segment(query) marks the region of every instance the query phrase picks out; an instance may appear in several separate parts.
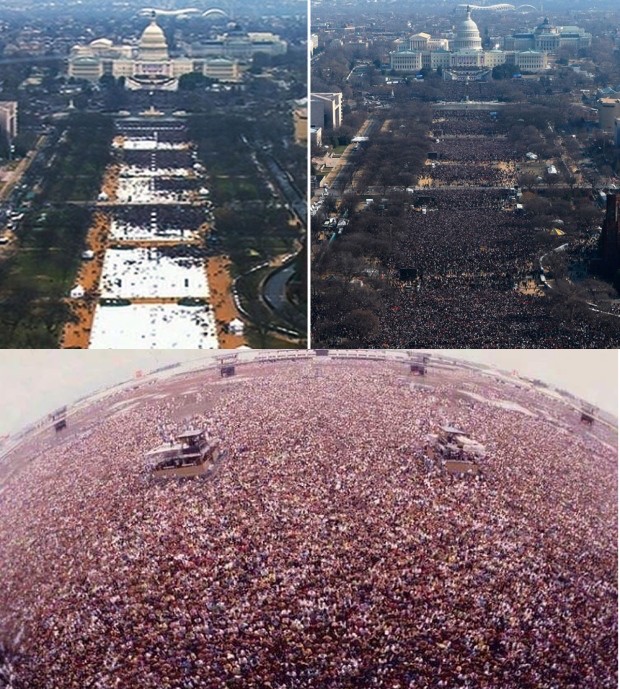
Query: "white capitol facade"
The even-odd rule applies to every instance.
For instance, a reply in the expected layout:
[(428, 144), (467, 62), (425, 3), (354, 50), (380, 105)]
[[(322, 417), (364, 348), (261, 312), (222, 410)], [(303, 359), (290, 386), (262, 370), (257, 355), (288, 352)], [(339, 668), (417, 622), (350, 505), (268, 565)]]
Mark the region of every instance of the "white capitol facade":
[[(249, 34), (239, 31), (235, 32), (234, 40), (226, 34), (211, 42), (209, 53), (198, 57), (171, 57), (164, 33), (153, 14), (149, 24), (142, 33), (137, 47), (133, 45), (115, 45), (109, 39), (100, 38), (87, 45), (74, 45), (69, 57), (68, 70), (69, 77), (97, 81), (106, 73), (116, 78), (124, 77), (126, 88), (139, 89), (177, 90), (179, 77), (185, 74), (196, 73), (222, 81), (234, 82), (239, 80), (244, 60), (249, 60), (254, 53), (275, 51), (279, 54), (286, 51), (286, 43), (271, 34)], [(241, 42), (244, 47), (243, 60), (237, 57)], [(231, 46), (238, 51), (233, 53)]]
[(504, 64), (514, 64), (517, 71), (521, 70), (535, 72), (544, 70), (548, 68), (547, 52), (532, 50), (516, 51), (494, 50), (483, 50), (479, 29), (471, 15), (471, 8), (467, 7), (465, 19), (456, 27), (455, 38), (451, 40), (445, 38), (435, 39), (425, 33), (415, 34), (405, 41), (400, 41), (397, 50), (390, 53), (390, 63), (393, 70), (400, 73), (413, 73), (425, 68), (436, 70), (441, 67), (445, 78), (458, 79), (481, 78), (494, 67)]

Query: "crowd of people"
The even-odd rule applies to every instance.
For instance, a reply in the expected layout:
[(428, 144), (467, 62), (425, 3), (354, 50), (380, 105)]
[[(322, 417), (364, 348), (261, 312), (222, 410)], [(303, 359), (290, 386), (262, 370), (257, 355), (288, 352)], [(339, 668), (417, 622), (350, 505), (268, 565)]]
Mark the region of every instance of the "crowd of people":
[(456, 281), (478, 285), (499, 283), (510, 288), (518, 275), (528, 273), (535, 269), (538, 257), (533, 249), (539, 230), (526, 224), (515, 212), (506, 210), (506, 193), (481, 190), (438, 191), (429, 190), (429, 196), (434, 200), (434, 209), (426, 213), (411, 212), (409, 230), (403, 235), (395, 253), (399, 268), (408, 267), (414, 268), (424, 275), (426, 284), (436, 286)]
[(433, 118), (432, 127), (432, 135), (437, 138), (448, 136), (455, 136), (459, 137), (472, 136), (485, 137), (485, 142), (489, 140), (493, 141), (502, 133), (496, 117), (492, 117), (488, 110), (463, 110), (457, 109), (438, 111)]
[(425, 169), (425, 176), (429, 174), (432, 180), (431, 186), (442, 186), (446, 185), (492, 187), (510, 187), (514, 185), (516, 166), (516, 154), (514, 148), (501, 132), (496, 119), (487, 111), (447, 110), (436, 113), (432, 126), (435, 139), (431, 144), (432, 159)]
[[(3, 554), (3, 585), (0, 589), (0, 640), (7, 642), (16, 674), (15, 689), (139, 687), (145, 689), (298, 688), (331, 688), (611, 689), (616, 687), (617, 450), (580, 426), (577, 412), (537, 393), (468, 376), (466, 390), (494, 400), (492, 405), (459, 396), (463, 379), (448, 373), (428, 381), (434, 389), (411, 386), (412, 378), (386, 364), (317, 362), (238, 367), (237, 376), (223, 383), (214, 369), (116, 395), (80, 413), (57, 445), (37, 448), (26, 439), (20, 453), (28, 460), (6, 485), (0, 503), (0, 550)], [(227, 454), (207, 477), (184, 482), (149, 479), (144, 454), (189, 427), (205, 428)], [(421, 456), (427, 434), (446, 421), (463, 428), (486, 447), (482, 479), (452, 479), (426, 470)], [(502, 409), (501, 398), (519, 403), (527, 412)]]
[(14, 689), (13, 679), (14, 681), (14, 673), (11, 665), (7, 659), (4, 650), (0, 644), (0, 689)]
[(467, 171), (464, 175), (463, 163), (466, 161), (456, 162), (448, 162), (442, 161), (434, 162), (424, 168), (424, 175), (430, 175), (432, 181), (429, 186), (439, 186), (454, 185), (462, 187), (509, 187), (514, 184), (515, 176), (515, 168), (514, 163), (504, 163), (473, 161), (468, 161)]
[(432, 152), (437, 154), (438, 160), (457, 161), (469, 163), (473, 162), (484, 163), (492, 161), (513, 161), (519, 159), (513, 145), (504, 136), (484, 137), (484, 140), (465, 134), (457, 137), (447, 137), (435, 140), (432, 144)]
[[(576, 256), (582, 249), (582, 237), (558, 237), (554, 242), (548, 230), (538, 226), (535, 217), (518, 209), (514, 193), (516, 160), (493, 117), (486, 111), (455, 111), (437, 112), (435, 125), (451, 135), (430, 145), (439, 157), (424, 168), (429, 184), (414, 196), (407, 229), (395, 235), (393, 252), (386, 262), (386, 272), (391, 270), (393, 281), (377, 281), (381, 308), (375, 310), (380, 324), (375, 335), (363, 341), (349, 340), (349, 346), (426, 347), (615, 347), (619, 339), (617, 318), (595, 313), (585, 304), (554, 298), (554, 291), (541, 282), (541, 257), (567, 242)], [(408, 283), (399, 281), (402, 269), (415, 270), (415, 278)], [(507, 160), (499, 160), (505, 152), (509, 154)], [(453, 138), (454, 134), (470, 138)]]

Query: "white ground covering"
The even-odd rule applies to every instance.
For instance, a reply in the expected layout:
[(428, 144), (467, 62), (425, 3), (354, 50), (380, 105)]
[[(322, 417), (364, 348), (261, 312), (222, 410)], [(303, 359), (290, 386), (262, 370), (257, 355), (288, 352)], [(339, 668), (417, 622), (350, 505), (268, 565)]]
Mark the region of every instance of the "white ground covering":
[(159, 191), (155, 189), (155, 182), (154, 178), (142, 177), (120, 177), (118, 182), (117, 195), (117, 200), (122, 203), (168, 203), (185, 202), (190, 200), (190, 194), (187, 190), (178, 192), (166, 191)]
[(97, 306), (94, 319), (89, 348), (94, 349), (218, 349), (215, 320), (212, 312), (202, 307), (186, 307), (169, 304), (153, 305), (133, 304), (129, 306)]
[(187, 149), (188, 145), (185, 143), (180, 143), (160, 142), (154, 139), (126, 138), (122, 143), (114, 142), (112, 147), (128, 150), (180, 150)]
[(120, 177), (154, 177), (163, 178), (186, 177), (193, 171), (188, 168), (178, 167), (163, 168), (151, 167), (145, 167), (133, 165), (122, 165), (119, 173)]
[(135, 248), (127, 250), (109, 249), (105, 255), (100, 289), (102, 298), (120, 297), (129, 299), (139, 297), (209, 297), (209, 289), (203, 261), (199, 259), (165, 257), (156, 248)]
[(183, 240), (192, 239), (198, 235), (197, 231), (186, 229), (182, 230), (177, 228), (158, 228), (156, 221), (146, 225), (139, 225), (113, 220), (111, 223), (110, 232), (111, 236), (116, 239), (135, 240), (149, 240), (178, 242)]

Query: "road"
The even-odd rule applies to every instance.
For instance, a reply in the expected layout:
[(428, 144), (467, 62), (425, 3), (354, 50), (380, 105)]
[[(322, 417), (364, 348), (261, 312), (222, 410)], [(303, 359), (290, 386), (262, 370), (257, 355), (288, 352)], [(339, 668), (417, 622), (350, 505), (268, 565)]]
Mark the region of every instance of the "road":
[(277, 313), (280, 318), (291, 325), (295, 330), (301, 333), (305, 333), (307, 324), (306, 319), (288, 300), (286, 292), (287, 284), (294, 274), (295, 268), (294, 263), (289, 263), (273, 272), (269, 275), (263, 284), (263, 297), (265, 301), (272, 310)]
[(284, 305), (288, 303), (286, 296), (286, 285), (294, 273), (294, 265), (291, 264), (273, 272), (265, 281), (263, 291), (263, 296), (272, 309), (277, 311), (282, 309)]
[(0, 193), (0, 201), (6, 201), (15, 187), (32, 164), (44, 146), (47, 141), (47, 137), (43, 135), (44, 136), (40, 136), (33, 150), (19, 162), (10, 179), (6, 184)]
[[(349, 181), (353, 176), (358, 165), (357, 161), (350, 161), (349, 159), (354, 153), (354, 144), (349, 144), (342, 154), (339, 166), (332, 171), (326, 179), (331, 191), (337, 196), (343, 194), (346, 190)], [(380, 123), (375, 116), (370, 116), (365, 122), (355, 136), (362, 137), (369, 137), (373, 135), (379, 127)]]

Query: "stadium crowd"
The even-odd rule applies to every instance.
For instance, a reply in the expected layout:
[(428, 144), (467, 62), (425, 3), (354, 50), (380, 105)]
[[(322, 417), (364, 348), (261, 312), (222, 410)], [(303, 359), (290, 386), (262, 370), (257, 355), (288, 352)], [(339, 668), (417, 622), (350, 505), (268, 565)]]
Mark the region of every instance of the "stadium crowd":
[(14, 677), (13, 670), (5, 655), (3, 648), (0, 645), (0, 689), (14, 689), (13, 681)]
[[(519, 412), (461, 398), (449, 380), (430, 391), (402, 385), (401, 375), (381, 365), (328, 365), (274, 365), (244, 370), (225, 384), (198, 374), (179, 384), (176, 396), (166, 397), (156, 386), (97, 402), (90, 412), (91, 428), (37, 454), (7, 485), (0, 503), (0, 550), (3, 554), (3, 585), (0, 589), (0, 637), (10, 643), (17, 689), (134, 687), (168, 689), (325, 687), (519, 689), (610, 689), (616, 686), (617, 450), (584, 432), (559, 403), (511, 388), (505, 394), (529, 410)], [(229, 453), (206, 478), (186, 482), (149, 480), (144, 453), (190, 426), (205, 427)], [(487, 447), (483, 480), (452, 480), (425, 471), (420, 452), (427, 434), (446, 420), (463, 427)], [(485, 395), (485, 383), (471, 377), (467, 389)]]

